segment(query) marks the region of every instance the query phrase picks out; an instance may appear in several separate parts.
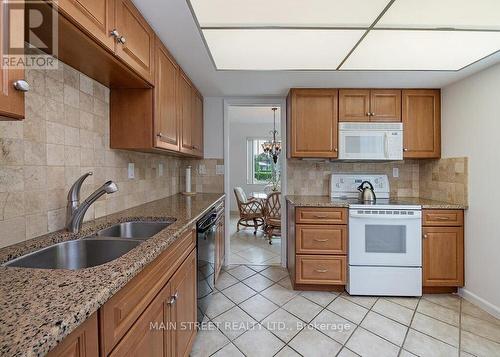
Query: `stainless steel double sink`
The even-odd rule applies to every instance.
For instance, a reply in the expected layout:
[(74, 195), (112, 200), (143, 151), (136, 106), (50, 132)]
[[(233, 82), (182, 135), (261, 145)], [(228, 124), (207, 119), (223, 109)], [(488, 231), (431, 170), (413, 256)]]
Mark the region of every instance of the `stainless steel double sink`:
[(103, 264), (118, 258), (161, 231), (176, 221), (173, 219), (169, 219), (164, 221), (139, 221), (123, 222), (101, 230), (95, 234), (84, 238), (55, 244), (7, 262), (4, 266), (46, 269), (66, 269), (73, 270), (91, 267)]

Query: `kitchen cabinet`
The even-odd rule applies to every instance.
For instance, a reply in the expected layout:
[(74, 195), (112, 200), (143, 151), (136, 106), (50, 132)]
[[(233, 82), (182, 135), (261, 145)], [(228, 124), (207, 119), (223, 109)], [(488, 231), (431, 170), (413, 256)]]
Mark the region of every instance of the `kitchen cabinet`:
[(181, 130), (181, 144), (180, 151), (189, 155), (201, 157), (203, 156), (203, 98), (192, 84), (187, 76), (181, 71), (179, 77), (179, 96), (178, 101)]
[(193, 85), (192, 90), (193, 90), (192, 99), (192, 139), (193, 155), (199, 157), (203, 157), (203, 98)]
[(402, 107), (403, 135), (404, 145), (403, 143), (404, 158), (440, 158), (441, 154), (441, 140), (440, 99), (440, 90), (431, 90), (414, 89), (410, 90), (403, 90), (402, 95)]
[[(25, 115), (24, 92), (15, 88), (14, 85), (17, 81), (25, 80), (25, 73), (24, 68), (7, 68), (0, 64), (0, 87), (1, 91), (0, 96), (0, 120), (15, 119), (23, 119)], [(5, 42), (8, 39), (16, 41), (17, 43), (24, 44), (24, 23), (20, 22), (14, 22), (2, 21), (0, 24), (0, 49), (8, 48)], [(9, 11), (9, 2), (6, 0), (1, 0), (0, 15), (5, 18), (4, 12)]]
[(98, 336), (98, 330), (97, 313), (93, 313), (84, 323), (79, 326), (59, 344), (47, 354), (47, 357), (66, 357), (70, 356), (89, 357), (99, 357)]
[(339, 92), (339, 122), (401, 122), (401, 90), (385, 89), (341, 89)]
[(315, 158), (338, 158), (338, 91), (335, 89), (291, 89), (287, 98), (287, 124), (289, 149), (288, 151), (291, 158), (306, 158), (310, 157)]
[(423, 287), (460, 287), (464, 285), (464, 241), (463, 210), (423, 210), (423, 226), (422, 230), (423, 238)]

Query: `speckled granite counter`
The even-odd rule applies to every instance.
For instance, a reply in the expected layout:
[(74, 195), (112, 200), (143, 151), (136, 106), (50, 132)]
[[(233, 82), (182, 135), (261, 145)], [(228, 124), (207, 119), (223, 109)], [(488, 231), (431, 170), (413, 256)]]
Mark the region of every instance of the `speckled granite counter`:
[[(328, 196), (314, 196), (292, 195), (287, 195), (286, 200), (295, 206), (309, 207), (349, 207), (349, 203), (355, 203), (354, 200), (347, 200), (332, 198)], [(394, 200), (390, 200), (390, 204), (411, 205), (420, 205), (425, 209), (468, 209), (466, 205), (443, 202), (413, 197), (405, 197)]]
[(0, 249), (0, 263), (57, 242), (65, 241), (86, 236), (98, 230), (119, 222), (135, 219), (155, 220), (170, 217), (177, 218), (176, 222), (153, 237), (114, 261), (95, 267), (77, 270), (50, 270), (4, 267), (0, 267), (0, 355), (12, 357), (17, 356), (43, 356), (59, 342), (92, 314), (163, 251), (173, 243), (184, 229), (195, 222), (215, 203), (225, 196), (221, 194), (198, 194), (192, 197), (187, 197), (179, 194), (167, 198), (155, 201), (85, 223), (81, 232), (77, 235), (62, 231), (49, 234), (24, 242)]

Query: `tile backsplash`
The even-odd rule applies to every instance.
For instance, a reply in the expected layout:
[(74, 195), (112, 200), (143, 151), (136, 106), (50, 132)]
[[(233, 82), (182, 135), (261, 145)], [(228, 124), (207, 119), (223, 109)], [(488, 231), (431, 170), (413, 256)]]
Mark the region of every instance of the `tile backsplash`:
[[(92, 170), (95, 174), (87, 179), (82, 189), (82, 200), (107, 180), (113, 180), (118, 184), (119, 192), (101, 197), (87, 212), (84, 219), (88, 220), (177, 193), (182, 189), (180, 184), (182, 168), (189, 163), (205, 162), (209, 173), (193, 180), (197, 191), (221, 192), (223, 176), (215, 177), (215, 163), (210, 160), (190, 160), (177, 157), (109, 149), (109, 89), (72, 68), (62, 63), (59, 70), (27, 70), (26, 75), (32, 89), (26, 94), (26, 119), (21, 121), (0, 121), (0, 247), (64, 228), (67, 191), (75, 180), (84, 173)], [(128, 163), (135, 163), (135, 179), (128, 179), (127, 172)], [(159, 177), (159, 164), (163, 164), (163, 175)]]

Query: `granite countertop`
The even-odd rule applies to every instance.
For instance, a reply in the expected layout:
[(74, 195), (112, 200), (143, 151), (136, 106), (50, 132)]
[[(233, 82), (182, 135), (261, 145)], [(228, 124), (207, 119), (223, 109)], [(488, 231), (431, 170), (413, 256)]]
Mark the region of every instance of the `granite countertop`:
[[(294, 195), (287, 195), (286, 200), (294, 206), (311, 207), (341, 207), (348, 208), (350, 203), (354, 203), (352, 200), (348, 200), (333, 198), (326, 196), (295, 195)], [(394, 200), (390, 200), (391, 204), (421, 205), (423, 209), (467, 209), (469, 206), (462, 204), (458, 204), (413, 197), (405, 197)]]
[(151, 202), (85, 223), (80, 233), (76, 234), (60, 231), (52, 233), (0, 249), (0, 264), (54, 243), (81, 238), (116, 223), (131, 220), (156, 220), (172, 217), (177, 219), (173, 224), (119, 258), (99, 266), (76, 270), (52, 270), (6, 267), (0, 266), (0, 356), (43, 356), (92, 314), (175, 241), (183, 230), (194, 223), (215, 203), (223, 198), (225, 194), (199, 194), (189, 197), (178, 194), (167, 198)]

